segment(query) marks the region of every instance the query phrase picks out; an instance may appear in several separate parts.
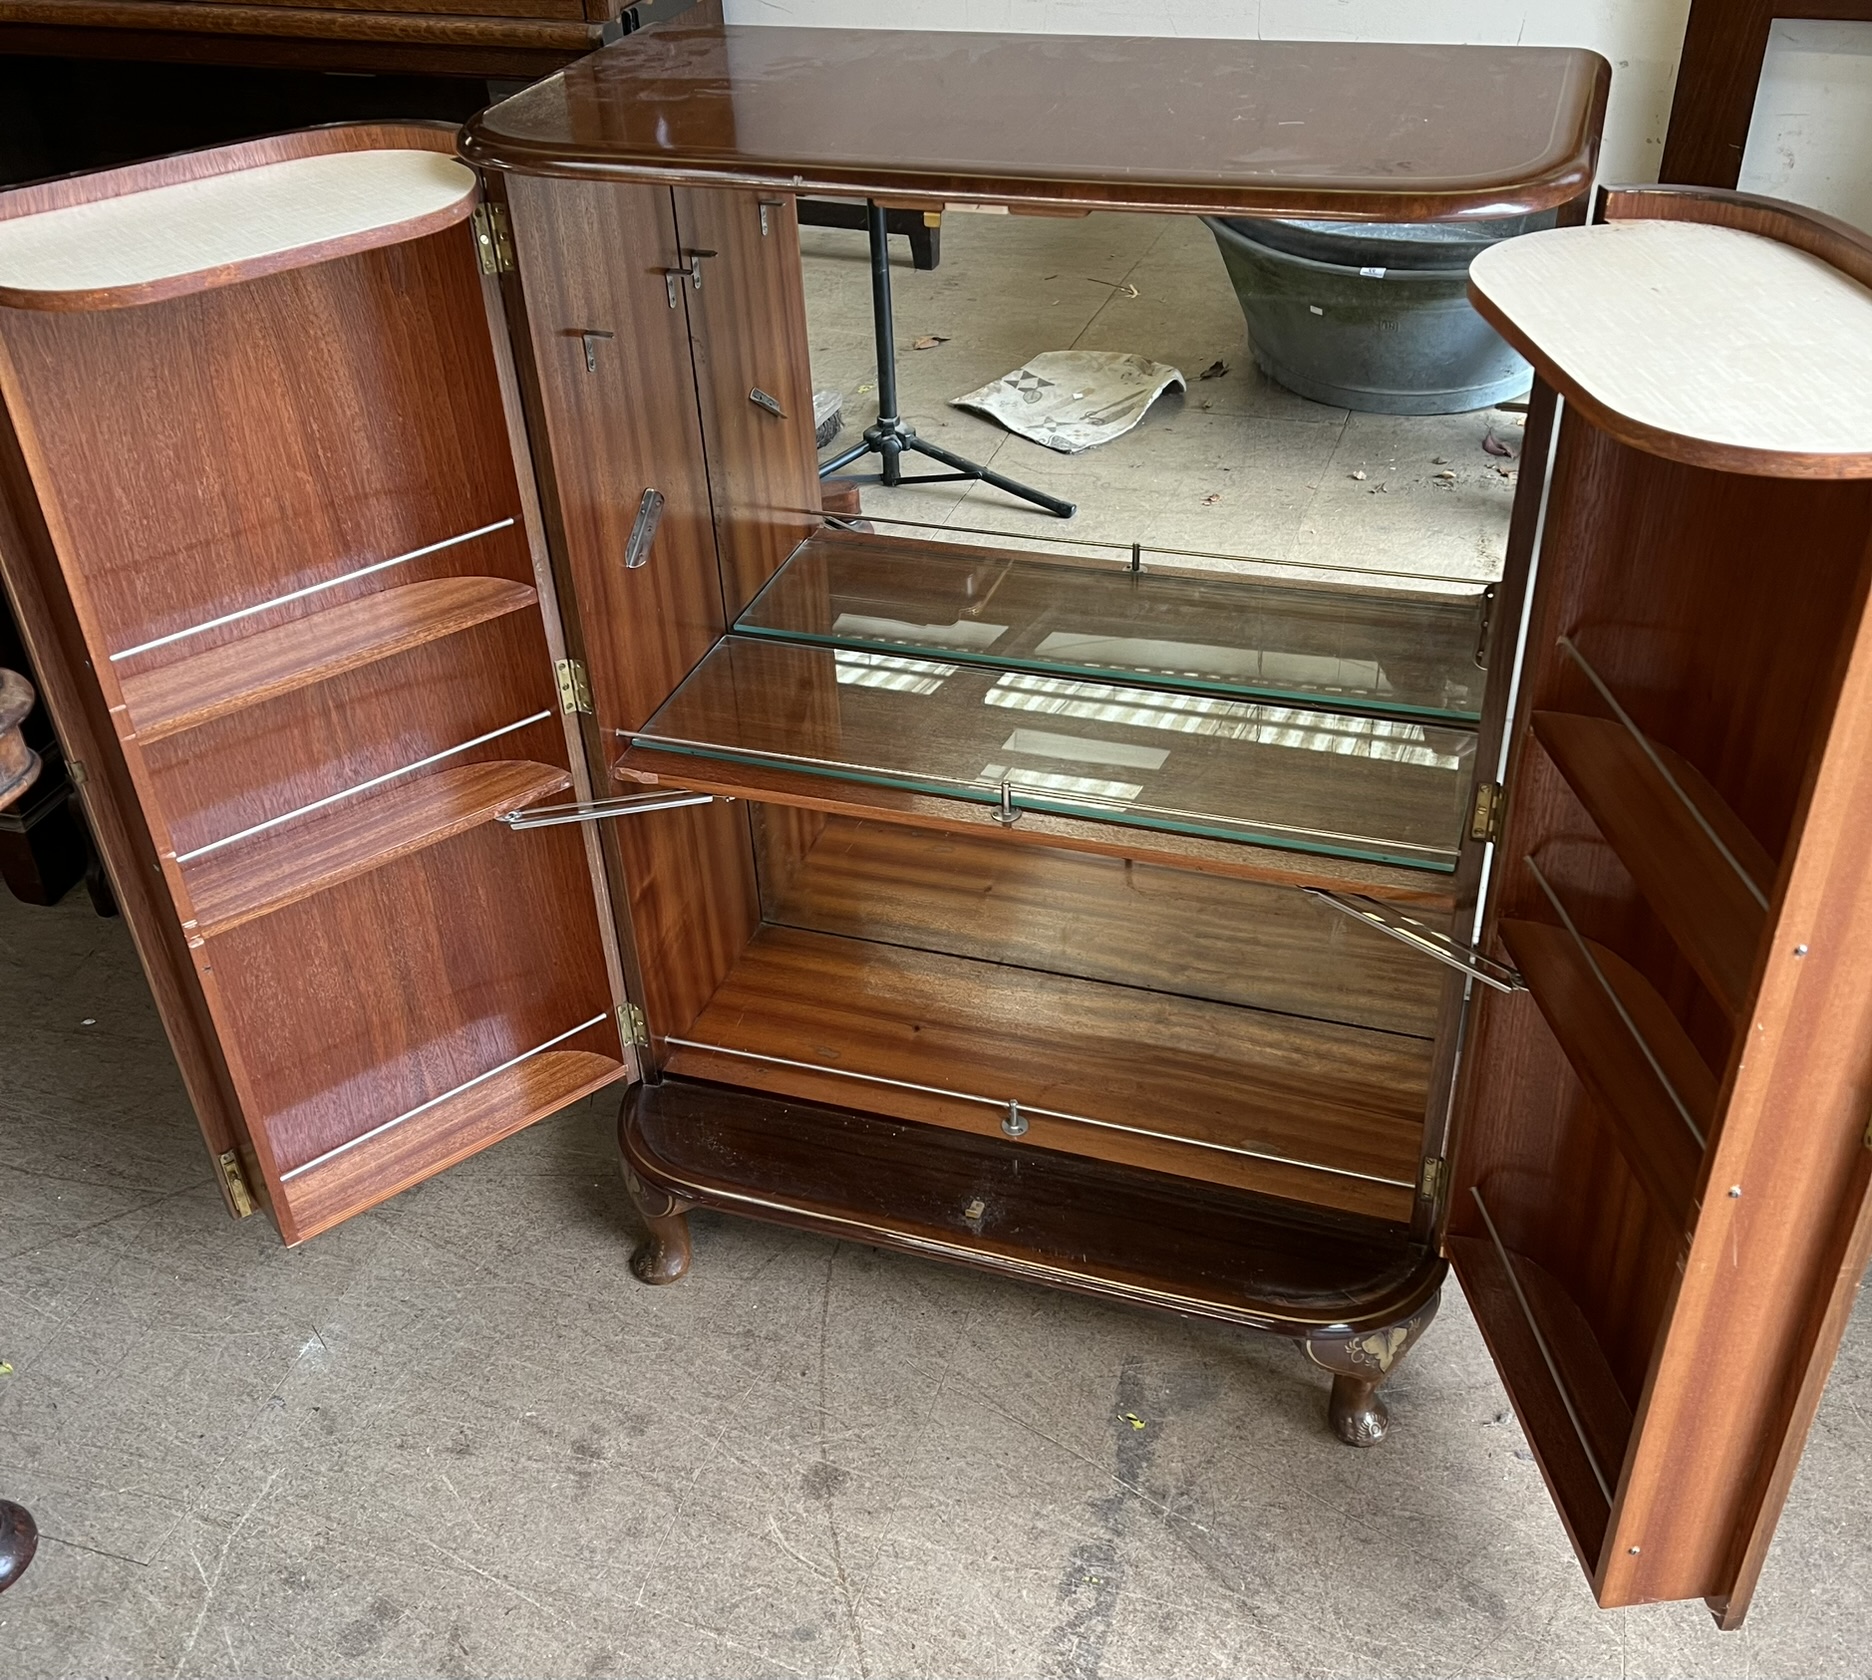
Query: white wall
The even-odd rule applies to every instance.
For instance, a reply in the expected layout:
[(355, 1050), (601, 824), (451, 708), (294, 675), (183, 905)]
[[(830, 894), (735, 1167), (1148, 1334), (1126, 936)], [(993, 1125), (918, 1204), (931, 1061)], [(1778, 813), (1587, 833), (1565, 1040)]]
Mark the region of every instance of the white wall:
[(1788, 199), (1830, 212), (1872, 231), (1872, 22), (1783, 21), (1774, 24), (1739, 182), (1742, 189)]
[(1498, 0), (1225, 0), (725, 0), (729, 22), (849, 27), (1253, 38), (1322, 39), (1585, 46), (1602, 53), (1614, 66), (1600, 178), (1613, 183), (1656, 180), (1689, 0)]

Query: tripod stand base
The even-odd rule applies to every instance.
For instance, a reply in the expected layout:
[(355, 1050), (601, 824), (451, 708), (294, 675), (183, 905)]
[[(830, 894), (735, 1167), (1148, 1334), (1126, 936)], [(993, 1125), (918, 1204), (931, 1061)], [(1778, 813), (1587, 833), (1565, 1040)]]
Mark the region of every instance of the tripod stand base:
[[(898, 421), (881, 421), (867, 430), (861, 442), (820, 466), (820, 476), (823, 481), (870, 453), (881, 457), (877, 480), (887, 486), (924, 482), (978, 481), (1029, 502), (1060, 518), (1071, 518), (1077, 505), (1031, 487), (918, 437), (914, 430)], [(905, 477), (902, 471), (902, 458), (907, 452), (922, 455), (949, 467), (950, 471)]]

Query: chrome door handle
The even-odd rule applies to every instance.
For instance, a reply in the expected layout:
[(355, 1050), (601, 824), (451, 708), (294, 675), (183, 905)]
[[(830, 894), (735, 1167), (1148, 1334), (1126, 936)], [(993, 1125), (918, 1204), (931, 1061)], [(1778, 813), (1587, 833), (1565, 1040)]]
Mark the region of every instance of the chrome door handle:
[(647, 488), (643, 493), (625, 548), (623, 564), (626, 569), (638, 569), (648, 561), (665, 504), (665, 497), (656, 488)]

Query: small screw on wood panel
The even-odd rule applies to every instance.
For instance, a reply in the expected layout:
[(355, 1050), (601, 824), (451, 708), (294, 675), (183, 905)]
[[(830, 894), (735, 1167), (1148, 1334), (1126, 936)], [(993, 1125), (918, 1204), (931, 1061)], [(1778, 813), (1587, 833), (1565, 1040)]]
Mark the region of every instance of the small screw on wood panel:
[(1741, 1185), (1734, 1185), (1729, 1188), (1728, 1194), (1731, 1199), (1740, 1199), (1743, 1193)]
[(1801, 943), (1794, 946), (1793, 955), (1797, 958), (1804, 957), (1808, 952), (1809, 948), (1807, 944)]
[(1009, 1101), (1005, 1114), (1001, 1122), (1001, 1128), (1009, 1137), (1018, 1137), (1023, 1135), (1029, 1130), (1029, 1122), (1022, 1113), (1018, 1101)]
[(1640, 1555), (1641, 1549), (1638, 1545), (1633, 1545), (1627, 1549), (1630, 1555)]

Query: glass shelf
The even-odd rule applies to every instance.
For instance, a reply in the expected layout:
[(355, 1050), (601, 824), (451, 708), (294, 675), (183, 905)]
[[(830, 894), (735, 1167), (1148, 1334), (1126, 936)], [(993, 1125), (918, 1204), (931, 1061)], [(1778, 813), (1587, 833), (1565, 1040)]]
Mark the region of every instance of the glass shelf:
[(753, 636), (1058, 676), (1143, 683), (1159, 690), (1317, 705), (1379, 716), (1472, 727), (1479, 717), (1485, 673), (1477, 664), (1484, 594), (1417, 594), (1222, 574), (1199, 577), (840, 531), (824, 531), (805, 541), (745, 611), (735, 629)]
[(1474, 733), (1404, 719), (1366, 716), (933, 659), (732, 634), (722, 640), (631, 741), (658, 750), (996, 805), (1009, 821), (1028, 810), (1448, 873), (1455, 867), (1473, 766)]

